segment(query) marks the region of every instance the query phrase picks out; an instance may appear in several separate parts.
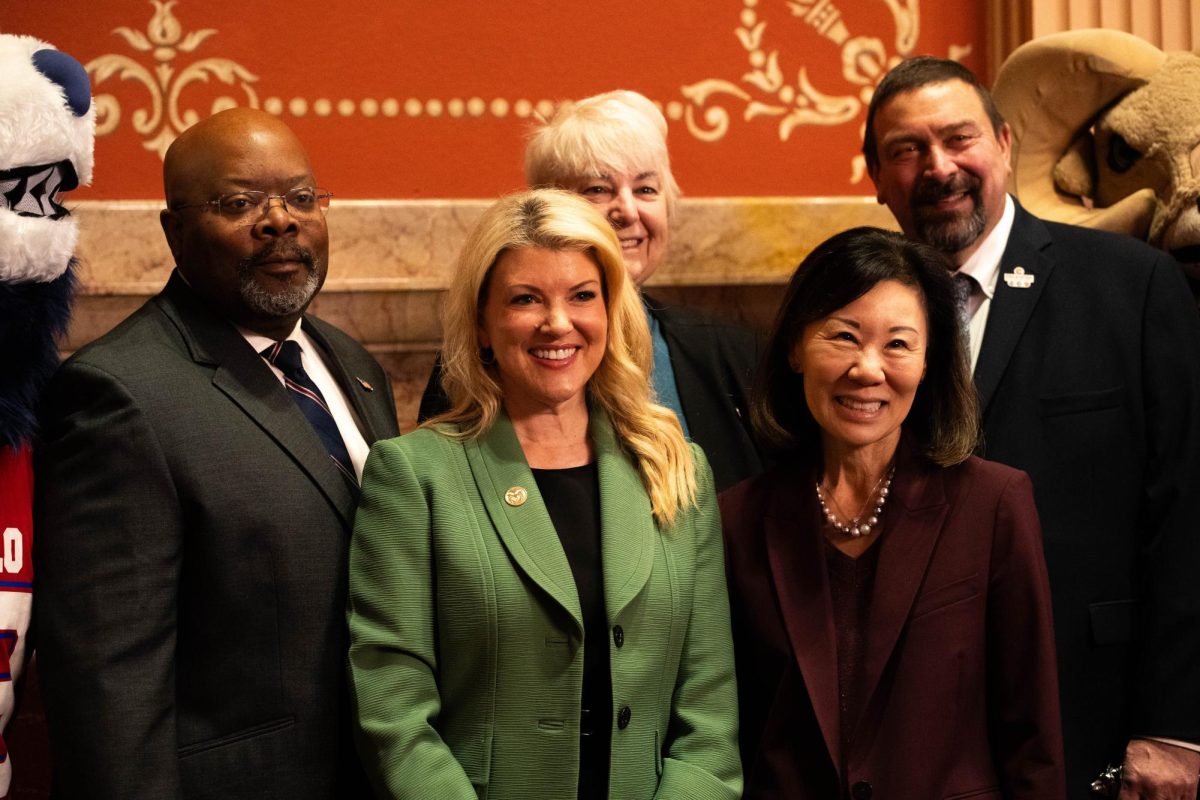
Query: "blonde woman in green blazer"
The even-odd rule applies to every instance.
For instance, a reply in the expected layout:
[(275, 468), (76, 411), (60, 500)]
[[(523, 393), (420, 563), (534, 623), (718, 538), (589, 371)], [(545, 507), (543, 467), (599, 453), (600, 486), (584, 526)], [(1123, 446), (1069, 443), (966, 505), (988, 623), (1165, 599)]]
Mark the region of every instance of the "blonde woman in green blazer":
[(446, 303), (445, 384), (453, 409), (409, 435), (377, 444), (368, 460), (350, 556), (350, 672), (362, 759), (380, 795), (394, 798), (562, 800), (566, 798), (739, 798), (742, 782), (736, 744), (736, 695), (719, 523), (710, 470), (700, 449), (687, 443), (673, 413), (652, 403), (646, 377), (652, 353), (646, 321), (612, 228), (585, 200), (559, 190), (536, 190), (502, 199), (487, 212), (466, 244)]

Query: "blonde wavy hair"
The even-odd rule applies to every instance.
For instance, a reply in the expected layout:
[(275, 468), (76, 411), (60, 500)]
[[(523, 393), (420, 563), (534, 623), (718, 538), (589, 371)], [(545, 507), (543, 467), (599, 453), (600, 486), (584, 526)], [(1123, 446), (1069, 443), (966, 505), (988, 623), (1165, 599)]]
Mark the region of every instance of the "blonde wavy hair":
[(619, 441), (635, 462), (659, 526), (669, 526), (681, 511), (696, 504), (696, 478), (691, 452), (673, 411), (652, 402), (648, 379), (652, 363), (652, 348), (645, 312), (627, 274), (618, 239), (610, 225), (587, 201), (572, 193), (555, 189), (537, 189), (503, 197), (486, 211), (462, 248), (446, 301), (443, 318), (443, 387), (450, 401), (450, 410), (427, 421), (426, 426), (454, 425), (440, 428), (443, 434), (471, 440), (491, 428), (503, 404), (497, 364), (484, 362), (480, 341), (480, 322), (492, 270), (503, 251), (527, 248), (585, 252), (600, 266), (608, 323), (605, 353), (586, 388), (590, 408), (607, 412)]
[(525, 173), (528, 186), (570, 188), (579, 180), (615, 172), (639, 172), (652, 170), (658, 174), (667, 208), (668, 219), (673, 219), (681, 191), (672, 174), (667, 146), (667, 122), (660, 110), (645, 96), (629, 90), (616, 90), (578, 100), (561, 103), (550, 118), (530, 136), (525, 153)]

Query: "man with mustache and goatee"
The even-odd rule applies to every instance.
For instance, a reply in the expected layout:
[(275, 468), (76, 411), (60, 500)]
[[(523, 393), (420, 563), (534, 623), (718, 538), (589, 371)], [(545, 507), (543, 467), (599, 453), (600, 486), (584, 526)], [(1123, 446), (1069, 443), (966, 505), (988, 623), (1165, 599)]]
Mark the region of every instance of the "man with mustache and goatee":
[(160, 219), (177, 266), (163, 291), (106, 336), (79, 351), (53, 377), (42, 404), (35, 511), (38, 532), (35, 619), (58, 797), (149, 798), (339, 798), (367, 796), (352, 744), (345, 676), (347, 552), (362, 466), (370, 442), (398, 434), (388, 377), (370, 355), (341, 331), (304, 313), (327, 275), (326, 193), (316, 181), (302, 145), (281, 121), (263, 112), (235, 108), (207, 118), (182, 134), (165, 155), (164, 176), (167, 205)]
[[(957, 269), (975, 379), (981, 401), (984, 456), (1025, 470), (1033, 478), (1053, 596), (1069, 797), (1090, 798), (1089, 784), (1108, 763), (1125, 765), (1121, 798), (1195, 798), (1200, 756), (1200, 536), (1200, 328), (1181, 269), (1164, 254), (1130, 238), (1038, 220), (1006, 194), (1011, 134), (987, 93), (968, 70), (954, 62), (924, 57), (904, 61), (882, 80), (869, 107), (863, 150), (879, 201), (888, 206), (907, 235), (944, 251)], [(1021, 735), (996, 718), (995, 736)], [(989, 648), (1022, 647), (1021, 642), (993, 642)], [(1003, 789), (1005, 776), (992, 776)]]

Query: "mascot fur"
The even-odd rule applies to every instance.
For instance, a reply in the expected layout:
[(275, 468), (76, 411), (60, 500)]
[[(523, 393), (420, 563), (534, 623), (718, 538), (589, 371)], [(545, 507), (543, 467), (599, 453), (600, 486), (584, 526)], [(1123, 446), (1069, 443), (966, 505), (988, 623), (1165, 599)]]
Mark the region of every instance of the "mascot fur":
[(1092, 29), (1051, 34), (1022, 45), (1005, 61), (996, 78), (993, 97), (1014, 132), (1011, 191), (1028, 210), (1044, 218), (1132, 235), (1170, 253), (1182, 264), (1200, 300), (1200, 54), (1162, 51), (1132, 34), (1112, 30)]
[[(63, 205), (59, 194), (91, 181), (95, 119), (87, 73), (77, 60), (30, 36), (0, 35), (0, 533), (0, 728), (8, 724), (14, 705), (13, 684), (25, 661), (32, 583), (32, 472), (30, 448), (37, 394), (58, 363), (56, 337), (66, 331), (75, 281), (73, 255), (78, 235), (77, 222)], [(11, 775), (7, 749), (0, 738), (0, 797), (7, 796)]]

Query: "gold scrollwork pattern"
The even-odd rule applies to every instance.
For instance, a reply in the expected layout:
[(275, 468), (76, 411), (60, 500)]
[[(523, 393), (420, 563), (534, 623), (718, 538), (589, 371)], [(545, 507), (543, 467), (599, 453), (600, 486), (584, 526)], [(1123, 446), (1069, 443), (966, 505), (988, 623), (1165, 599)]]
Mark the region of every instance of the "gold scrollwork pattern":
[[(725, 137), (739, 111), (742, 121), (776, 120), (779, 139), (787, 142), (798, 126), (837, 126), (858, 119), (883, 74), (915, 49), (920, 27), (920, 0), (872, 0), (886, 6), (895, 25), (890, 47), (879, 37), (852, 33), (835, 0), (773, 0), (777, 15), (798, 19), (838, 50), (845, 87), (839, 92), (827, 91), (811, 79), (807, 66), (786, 68), (780, 46), (771, 46), (763, 6), (769, 0), (744, 0), (735, 34), (746, 54), (748, 69), (737, 81), (713, 77), (680, 87), (681, 97), (661, 105), (669, 120), (682, 121), (691, 135), (701, 141), (716, 142)], [(549, 100), (468, 97), (443, 100), (393, 97), (349, 99), (266, 96), (261, 102), (255, 86), (259, 78), (233, 59), (208, 57), (186, 62), (183, 56), (195, 53), (218, 30), (207, 28), (186, 32), (171, 10), (180, 0), (148, 0), (154, 11), (144, 32), (121, 26), (112, 31), (140, 56), (111, 53), (97, 57), (86, 65), (96, 87), (112, 79), (139, 84), (149, 97), (146, 105), (135, 109), (129, 117), (134, 131), (143, 138), (143, 146), (162, 157), (177, 135), (200, 119), (200, 112), (183, 104), (185, 89), (217, 82), (235, 89), (212, 100), (209, 114), (241, 104), (279, 115), (328, 117), (360, 115), (366, 118), (439, 117), (466, 119), (484, 116), (549, 117), (555, 105)], [(96, 94), (98, 137), (113, 134), (123, 121), (121, 103), (113, 93)], [(857, 155), (851, 162), (851, 183), (859, 183), (865, 175), (865, 161)], [(949, 58), (960, 59), (971, 52), (971, 46), (950, 46)], [(773, 33), (783, 22), (771, 19)]]
[[(155, 11), (144, 33), (123, 26), (112, 31), (138, 53), (146, 54), (155, 62), (152, 68), (127, 55), (107, 54), (98, 57), (85, 65), (96, 87), (113, 77), (137, 83), (145, 88), (149, 96), (149, 106), (133, 110), (131, 117), (132, 127), (143, 139), (143, 146), (162, 157), (177, 135), (200, 119), (200, 114), (192, 108), (184, 108), (181, 98), (185, 89), (195, 84), (207, 84), (211, 78), (239, 89), (245, 104), (252, 107), (258, 107), (258, 96), (252, 84), (259, 79), (248, 70), (232, 60), (223, 58), (204, 58), (183, 65), (177, 62), (180, 54), (192, 54), (207, 39), (218, 32), (214, 29), (201, 29), (186, 34), (171, 10), (178, 0), (149, 0)], [(96, 94), (97, 136), (109, 135), (119, 127), (122, 115), (120, 103), (113, 94)], [(212, 101), (210, 113), (239, 105), (239, 98), (223, 95)]]
[[(789, 80), (781, 61), (781, 49), (769, 46), (767, 36), (768, 22), (758, 8), (761, 0), (744, 0), (735, 35), (746, 52), (749, 68), (738, 81), (710, 78), (680, 87), (686, 101), (681, 114), (692, 137), (711, 143), (725, 137), (738, 107), (745, 123), (762, 118), (778, 120), (777, 129), (780, 141), (787, 141), (799, 125), (837, 126), (855, 120), (869, 101), (878, 82), (891, 67), (913, 52), (920, 27), (920, 0), (881, 0), (891, 13), (895, 29), (890, 51), (880, 37), (853, 34), (834, 0), (786, 0), (786, 10), (839, 50), (842, 76), (850, 90), (832, 94), (817, 87), (803, 64), (795, 70), (795, 81)], [(860, 155), (852, 161), (852, 183), (861, 182), (866, 165)], [(969, 46), (951, 48), (951, 58), (960, 58), (971, 51)]]

